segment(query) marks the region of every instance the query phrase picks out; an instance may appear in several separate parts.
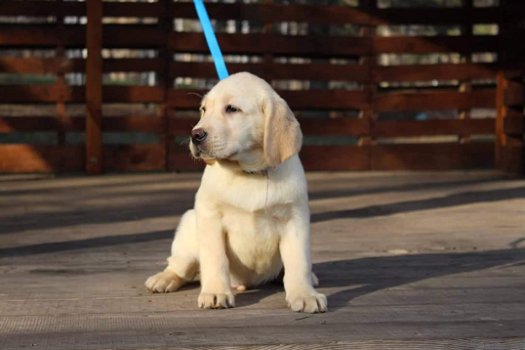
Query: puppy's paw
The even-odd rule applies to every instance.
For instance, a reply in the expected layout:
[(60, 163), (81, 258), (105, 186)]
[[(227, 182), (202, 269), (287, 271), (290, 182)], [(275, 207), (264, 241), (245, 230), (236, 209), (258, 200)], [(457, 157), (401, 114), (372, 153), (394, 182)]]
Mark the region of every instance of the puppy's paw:
[(314, 291), (312, 292), (307, 292), (292, 294), (286, 297), (287, 304), (292, 310), (296, 312), (317, 313), (322, 313), (327, 311), (327, 299), (325, 295)]
[(172, 271), (168, 270), (163, 271), (151, 276), (146, 280), (145, 285), (147, 289), (153, 293), (166, 293), (175, 291), (181, 287), (186, 282)]
[(221, 293), (209, 293), (201, 292), (198, 298), (198, 307), (205, 309), (217, 309), (230, 308), (235, 306), (235, 301), (234, 296), (231, 292)]

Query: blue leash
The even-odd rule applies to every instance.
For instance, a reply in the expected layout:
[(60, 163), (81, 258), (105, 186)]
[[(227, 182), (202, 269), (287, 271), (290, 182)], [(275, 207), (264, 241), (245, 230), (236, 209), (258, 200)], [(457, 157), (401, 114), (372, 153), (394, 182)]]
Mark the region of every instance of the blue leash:
[(220, 80), (227, 78), (229, 74), (225, 64), (223, 56), (214, 32), (214, 31), (204, 4), (202, 0), (194, 0), (194, 5), (205, 36), (206, 41), (213, 59), (218, 76)]

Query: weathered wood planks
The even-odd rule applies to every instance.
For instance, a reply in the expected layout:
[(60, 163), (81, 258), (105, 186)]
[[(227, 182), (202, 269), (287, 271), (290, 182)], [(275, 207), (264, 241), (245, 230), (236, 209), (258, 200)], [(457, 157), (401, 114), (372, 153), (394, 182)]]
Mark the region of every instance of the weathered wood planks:
[(345, 349), (521, 349), (525, 344), (525, 303), (523, 298), (525, 249), (522, 230), (525, 225), (525, 180), (495, 172), (367, 172), (312, 172), (307, 174), (312, 215), (312, 248), (313, 268), (320, 278), (320, 290), (328, 296), (330, 311), (320, 315), (297, 314), (288, 310), (282, 285), (270, 284), (236, 295), (237, 308), (229, 310), (198, 310), (196, 301), (199, 291), (197, 283), (172, 294), (150, 295), (143, 287), (144, 278), (163, 269), (175, 227), (181, 215), (192, 206), (200, 174), (117, 174), (101, 177), (57, 177), (41, 176), (28, 180), (20, 176), (0, 177), (0, 273), (2, 281), (0, 304), (2, 349), (68, 350), (75, 347), (91, 350), (110, 349), (280, 349), (284, 350)]

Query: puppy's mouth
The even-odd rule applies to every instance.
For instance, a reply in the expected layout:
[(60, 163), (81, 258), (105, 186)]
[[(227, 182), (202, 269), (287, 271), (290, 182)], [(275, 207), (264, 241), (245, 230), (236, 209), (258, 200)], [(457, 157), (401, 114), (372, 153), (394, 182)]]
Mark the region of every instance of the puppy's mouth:
[(208, 160), (227, 160), (233, 157), (237, 154), (236, 152), (223, 156), (218, 154), (212, 150), (210, 150), (206, 147), (202, 145), (196, 145), (192, 142), (190, 140), (190, 151), (193, 157), (197, 159), (201, 159), (205, 161)]
[(191, 140), (189, 144), (190, 151), (193, 157), (197, 159), (210, 158), (212, 158), (207, 154), (206, 150), (202, 149), (203, 148), (199, 146), (194, 144)]

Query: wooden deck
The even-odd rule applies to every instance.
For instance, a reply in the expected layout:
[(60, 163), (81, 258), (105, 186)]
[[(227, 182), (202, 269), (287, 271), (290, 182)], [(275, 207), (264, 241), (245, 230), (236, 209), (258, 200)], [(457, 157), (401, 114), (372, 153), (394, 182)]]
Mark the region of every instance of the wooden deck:
[(0, 349), (65, 349), (255, 349), (262, 345), (276, 345), (280, 349), (525, 349), (525, 179), (508, 178), (498, 173), (481, 172), (469, 173), (309, 173), (312, 214), (314, 268), (321, 280), (321, 290), (328, 295), (330, 313), (314, 315), (293, 313), (286, 308), (282, 286), (271, 285), (236, 296), (238, 307), (230, 310), (204, 311), (196, 308), (198, 286), (191, 286), (173, 294), (151, 295), (142, 287), (146, 276), (163, 268), (173, 230), (182, 212), (191, 206), (199, 178), (198, 174), (117, 175), (101, 177), (37, 178), (3, 177), (0, 182)]

